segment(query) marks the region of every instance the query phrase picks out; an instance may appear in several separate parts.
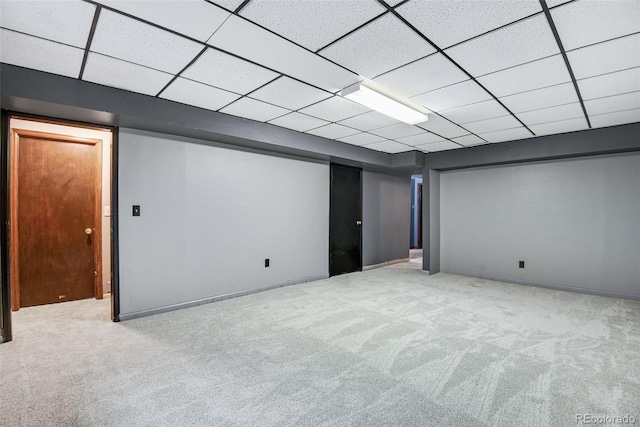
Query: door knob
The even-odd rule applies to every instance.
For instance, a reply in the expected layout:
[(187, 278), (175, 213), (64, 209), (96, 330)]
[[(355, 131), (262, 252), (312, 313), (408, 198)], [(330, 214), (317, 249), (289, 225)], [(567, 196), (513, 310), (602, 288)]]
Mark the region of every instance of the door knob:
[(361, 225), (362, 223), (362, 221), (358, 220), (356, 222), (357, 225)]
[(85, 230), (85, 234), (90, 235), (91, 235), (93, 230), (91, 229), (93, 228), (86, 228)]

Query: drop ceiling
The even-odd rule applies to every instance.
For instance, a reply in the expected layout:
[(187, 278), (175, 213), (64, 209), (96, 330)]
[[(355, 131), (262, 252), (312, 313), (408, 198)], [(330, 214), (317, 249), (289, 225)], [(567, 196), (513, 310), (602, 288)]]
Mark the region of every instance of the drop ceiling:
[[(392, 0), (232, 0), (58, 1), (2, 0), (0, 7), (0, 62), (100, 84), (248, 119), (388, 153), (411, 151), (433, 152), (640, 121), (640, 0), (575, 0), (571, 1), (505, 0)], [(379, 88), (429, 111), (429, 121), (410, 126), (340, 97), (340, 90), (361, 80), (372, 80)]]

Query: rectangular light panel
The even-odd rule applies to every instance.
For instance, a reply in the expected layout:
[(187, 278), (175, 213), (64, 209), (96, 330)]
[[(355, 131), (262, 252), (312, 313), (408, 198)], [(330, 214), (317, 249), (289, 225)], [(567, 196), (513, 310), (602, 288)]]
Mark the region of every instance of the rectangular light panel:
[(342, 90), (341, 95), (346, 98), (386, 115), (403, 122), (411, 125), (427, 121), (427, 115), (399, 102), (380, 93), (360, 83), (356, 83)]

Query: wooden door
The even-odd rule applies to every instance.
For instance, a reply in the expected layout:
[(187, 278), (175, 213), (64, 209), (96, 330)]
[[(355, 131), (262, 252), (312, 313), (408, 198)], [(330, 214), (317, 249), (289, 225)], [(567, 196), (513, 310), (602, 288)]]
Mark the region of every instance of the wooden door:
[(15, 129), (12, 136), (11, 183), (11, 224), (12, 308), (16, 310), (23, 307), (102, 296), (100, 267), (101, 229), (100, 217), (101, 195), (100, 187), (101, 151), (101, 141)]
[(331, 164), (330, 201), (330, 226), (329, 243), (330, 247), (329, 266), (330, 276), (362, 270), (362, 170), (357, 168)]

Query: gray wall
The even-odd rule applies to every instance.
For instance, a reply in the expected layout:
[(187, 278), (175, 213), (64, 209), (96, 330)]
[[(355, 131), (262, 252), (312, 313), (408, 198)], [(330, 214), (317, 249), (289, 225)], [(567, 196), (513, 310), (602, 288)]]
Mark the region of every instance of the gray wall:
[[(504, 279), (509, 281), (577, 288), (613, 295), (640, 297), (640, 153), (592, 157), (444, 172), (440, 173), (440, 220), (441, 270), (450, 273)], [(525, 269), (518, 269), (518, 260), (525, 260)]]
[(411, 201), (411, 180), (409, 174), (401, 176), (367, 171), (363, 171), (363, 266), (369, 266), (393, 260), (408, 258), (409, 254), (409, 240)]
[[(183, 139), (121, 128), (119, 143), (119, 184), (120, 288), (122, 317), (218, 296), (328, 276), (329, 166), (324, 164), (191, 143)], [(141, 205), (141, 217), (132, 217), (133, 204)], [(270, 258), (271, 267), (264, 268), (264, 258)]]

